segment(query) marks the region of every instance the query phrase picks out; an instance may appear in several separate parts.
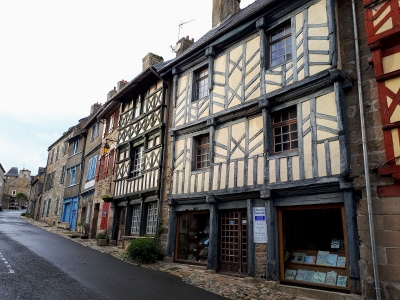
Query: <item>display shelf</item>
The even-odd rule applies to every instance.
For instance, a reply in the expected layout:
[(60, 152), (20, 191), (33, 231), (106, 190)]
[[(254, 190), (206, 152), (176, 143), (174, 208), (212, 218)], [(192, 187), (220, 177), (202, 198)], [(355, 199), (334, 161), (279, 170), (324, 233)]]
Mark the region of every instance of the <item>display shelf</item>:
[(317, 287), (332, 289), (340, 291), (345, 291), (347, 292), (351, 289), (348, 287), (344, 287), (333, 285), (322, 284), (310, 282), (294, 280), (287, 279), (283, 279), (282, 282), (289, 283), (299, 284), (309, 286), (319, 286)]

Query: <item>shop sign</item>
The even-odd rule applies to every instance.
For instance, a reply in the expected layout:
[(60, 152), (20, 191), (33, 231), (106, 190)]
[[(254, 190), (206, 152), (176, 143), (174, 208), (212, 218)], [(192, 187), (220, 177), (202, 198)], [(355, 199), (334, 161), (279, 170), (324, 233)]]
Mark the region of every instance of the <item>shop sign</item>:
[(254, 243), (266, 243), (268, 242), (267, 231), (267, 225), (266, 220), (265, 207), (254, 207), (253, 210), (253, 229)]

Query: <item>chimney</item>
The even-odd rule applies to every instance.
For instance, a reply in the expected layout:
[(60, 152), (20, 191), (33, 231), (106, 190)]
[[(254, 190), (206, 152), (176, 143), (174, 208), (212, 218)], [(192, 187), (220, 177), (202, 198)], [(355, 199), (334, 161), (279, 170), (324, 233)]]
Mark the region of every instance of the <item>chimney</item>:
[(145, 70), (151, 66), (162, 62), (164, 61), (163, 57), (157, 55), (150, 52), (142, 59), (143, 69), (142, 68), (143, 72)]
[(229, 17), (230, 15), (235, 14), (240, 11), (240, 0), (213, 0), (212, 22), (212, 28), (216, 27), (217, 26)]
[(90, 114), (91, 114), (97, 111), (101, 108), (101, 103), (96, 103), (91, 106)]
[(173, 49), (176, 54), (176, 56), (178, 56), (188, 49), (194, 42), (194, 38), (190, 39), (189, 36), (185, 36), (187, 37), (182, 37), (177, 43), (175, 47)]
[(129, 83), (125, 80), (122, 80), (118, 82), (117, 85), (117, 92), (119, 92), (123, 88)]
[(108, 92), (107, 97), (107, 101), (111, 99), (117, 92), (115, 86), (114, 89)]

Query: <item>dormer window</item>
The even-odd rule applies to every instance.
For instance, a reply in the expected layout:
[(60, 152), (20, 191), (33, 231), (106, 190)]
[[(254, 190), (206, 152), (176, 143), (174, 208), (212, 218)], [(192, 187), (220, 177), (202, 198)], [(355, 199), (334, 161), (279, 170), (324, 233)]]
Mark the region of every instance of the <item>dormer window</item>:
[(209, 95), (208, 82), (208, 78), (209, 74), (208, 70), (208, 66), (199, 70), (194, 73), (195, 81), (195, 90), (194, 101), (199, 100), (205, 98)]

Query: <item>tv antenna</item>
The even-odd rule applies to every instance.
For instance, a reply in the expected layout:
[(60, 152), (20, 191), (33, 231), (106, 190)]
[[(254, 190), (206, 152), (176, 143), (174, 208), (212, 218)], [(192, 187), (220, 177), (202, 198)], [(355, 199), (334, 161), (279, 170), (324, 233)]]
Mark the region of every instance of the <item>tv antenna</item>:
[[(180, 34), (180, 30), (183, 29), (183, 25), (193, 21), (195, 21), (195, 19), (192, 20), (184, 22), (182, 20), (180, 24), (179, 23), (178, 36), (178, 40), (179, 42)], [(177, 53), (179, 50), (181, 46), (181, 43), (176, 42), (178, 43), (174, 46), (170, 46), (172, 50), (172, 53)]]
[(184, 22), (181, 21), (180, 25), (179, 23), (178, 38), (178, 42), (179, 40), (180, 34), (180, 30), (183, 29), (183, 25), (189, 23), (193, 21), (195, 21), (195, 19), (192, 20)]

